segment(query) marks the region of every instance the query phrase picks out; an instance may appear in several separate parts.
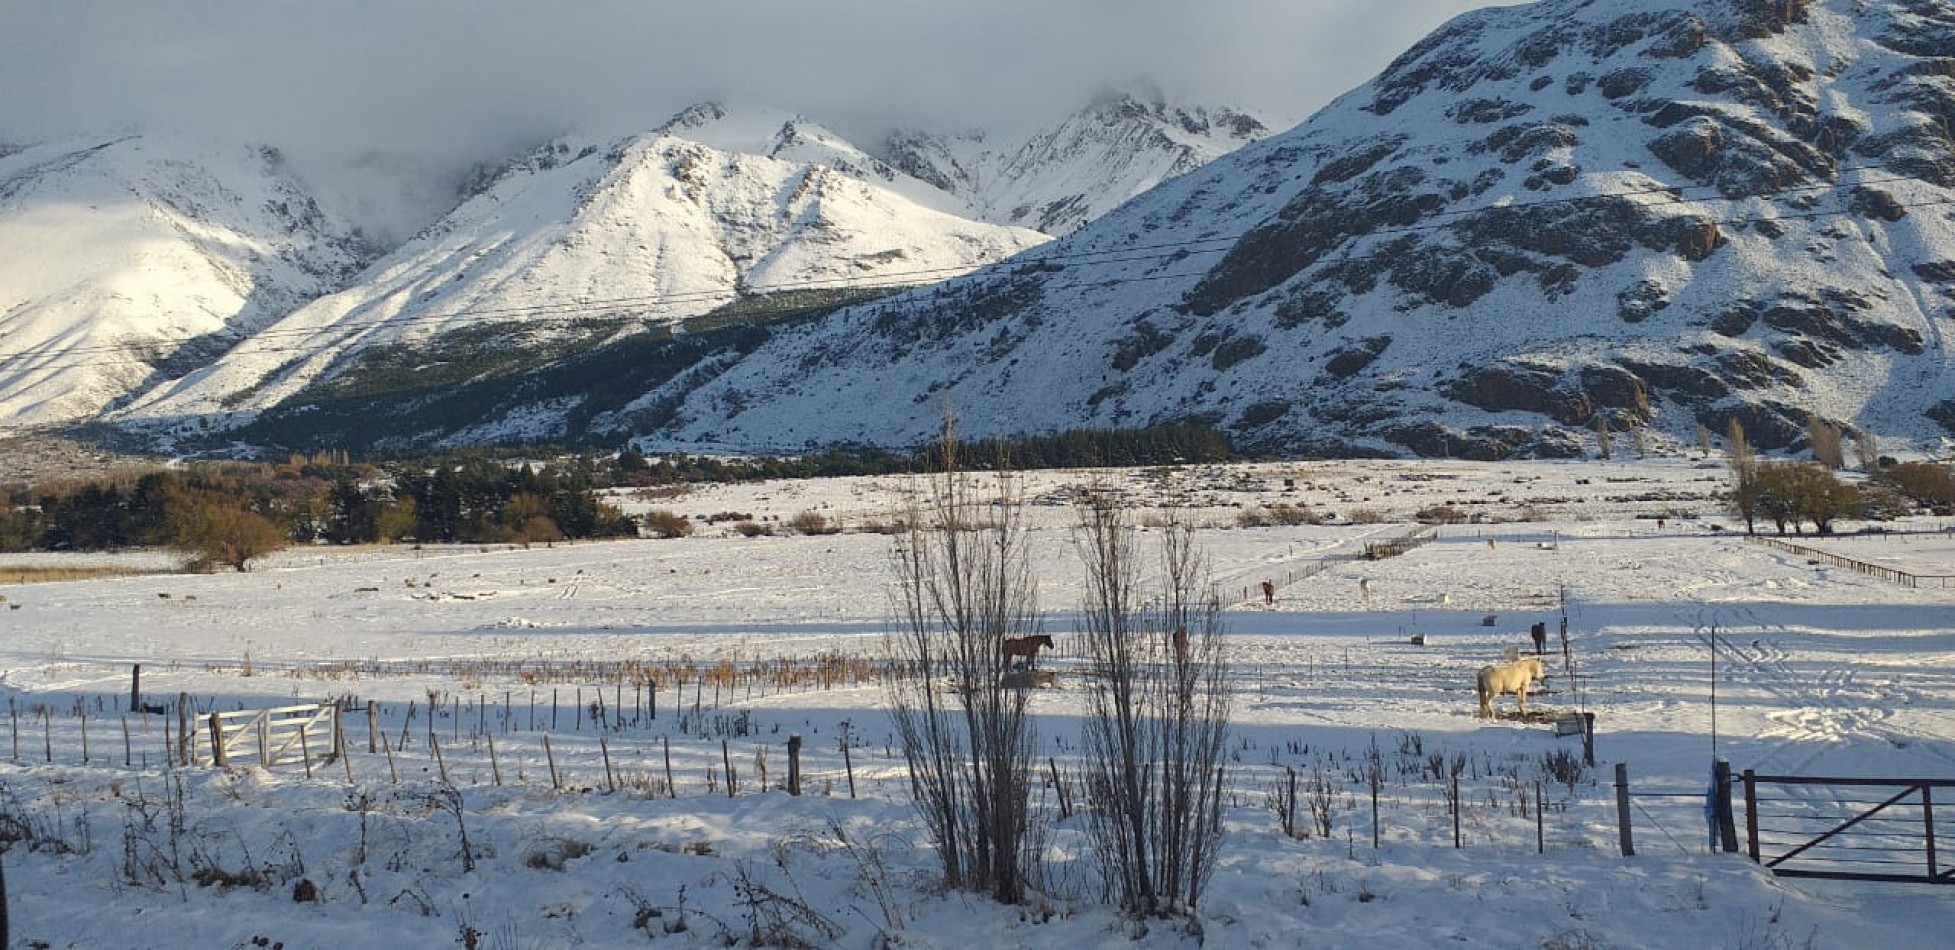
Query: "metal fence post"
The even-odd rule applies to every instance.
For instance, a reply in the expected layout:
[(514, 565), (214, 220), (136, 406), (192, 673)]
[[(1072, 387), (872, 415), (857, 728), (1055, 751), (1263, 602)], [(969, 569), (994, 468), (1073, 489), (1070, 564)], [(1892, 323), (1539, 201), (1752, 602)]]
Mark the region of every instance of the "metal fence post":
[(1754, 770), (1747, 769), (1742, 772), (1742, 779), (1747, 815), (1747, 833), (1749, 857), (1756, 863), (1760, 863), (1760, 853), (1759, 830), (1755, 774)]
[(1929, 879), (1936, 880), (1940, 878), (1936, 850), (1930, 786), (1924, 783), (1921, 788), (1924, 828), (1925, 853)]
[(1631, 830), (1629, 786), (1626, 763), (1616, 763), (1615, 768), (1615, 785), (1618, 815), (1620, 852), (1624, 856), (1635, 856)]

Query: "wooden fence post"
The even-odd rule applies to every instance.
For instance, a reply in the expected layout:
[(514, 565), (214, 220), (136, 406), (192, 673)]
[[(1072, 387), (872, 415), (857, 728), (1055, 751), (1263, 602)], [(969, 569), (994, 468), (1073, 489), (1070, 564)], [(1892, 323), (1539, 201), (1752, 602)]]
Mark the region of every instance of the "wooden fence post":
[[(600, 730), (599, 741), (601, 754), (605, 769), (606, 783), (606, 793), (614, 793), (616, 789), (616, 780), (608, 750), (608, 743), (607, 738)], [(603, 724), (599, 722), (600, 728)]]
[(854, 800), (857, 796), (855, 778), (853, 773), (851, 753), (851, 742), (845, 730), (842, 740), (842, 751), (849, 790), (850, 798)]
[(735, 797), (737, 793), (737, 788), (734, 770), (730, 763), (730, 752), (728, 740), (723, 738), (722, 742), (723, 764), (727, 781), (729, 798)]
[(790, 795), (799, 796), (801, 792), (800, 756), (802, 744), (802, 737), (798, 734), (791, 734), (788, 743), (788, 791)]
[(369, 699), (366, 708), (368, 750), (370, 755), (377, 752), (376, 744), (377, 722), (377, 701)]
[(391, 784), (398, 784), (398, 773), (392, 745), (383, 732), (380, 738), (382, 748), (386, 755), (389, 768), (390, 780)]
[(1614, 768), (1619, 830), (1619, 841), (1620, 851), (1623, 856), (1635, 856), (1631, 827), (1630, 796), (1626, 763), (1617, 763)]
[(1287, 780), (1287, 802), (1284, 814), (1284, 832), (1287, 837), (1295, 838), (1296, 796), (1296, 774), (1294, 768), (1286, 766)]
[(664, 757), (665, 775), (667, 780), (668, 796), (672, 798), (677, 797), (672, 765), (669, 736), (663, 736), (662, 740)]
[(1584, 712), (1582, 716), (1583, 720), (1583, 736), (1584, 764), (1591, 767), (1595, 766), (1594, 752), (1595, 716), (1594, 712)]
[(221, 728), (221, 720), (218, 712), (214, 711), (209, 714), (208, 723), (211, 736), (213, 753), (213, 764), (218, 768), (228, 767), (228, 752)]
[(0, 861), (0, 946), (9, 946), (8, 940), (9, 936), (9, 922), (8, 903), (5, 885), (4, 868), (4, 863)]
[(140, 712), (140, 689), (141, 663), (132, 664), (132, 675), (130, 695), (130, 705), (129, 712)]
[(561, 783), (548, 733), (543, 734), (543, 745), (551, 777), (553, 790), (561, 791)]
[(1732, 802), (1732, 778), (1729, 760), (1717, 759), (1713, 765), (1714, 787), (1714, 815), (1722, 849), (1726, 853), (1735, 853), (1738, 848)]

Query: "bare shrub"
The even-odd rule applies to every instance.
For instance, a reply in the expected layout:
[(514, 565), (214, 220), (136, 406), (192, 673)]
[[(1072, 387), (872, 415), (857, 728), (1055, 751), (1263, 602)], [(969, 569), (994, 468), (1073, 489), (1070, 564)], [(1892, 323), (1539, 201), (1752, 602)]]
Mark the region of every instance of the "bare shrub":
[(1346, 521), (1353, 524), (1375, 524), (1384, 523), (1390, 520), (1387, 514), (1381, 509), (1373, 507), (1361, 507), (1348, 510), (1344, 516)]
[(1036, 633), (1041, 625), (1027, 541), (1022, 492), (1000, 465), (993, 492), (980, 492), (974, 478), (960, 470), (948, 426), (936, 475), (908, 492), (907, 530), (896, 536), (891, 564), (896, 586), (884, 684), (917, 808), (940, 860), (947, 887), (987, 892), (1000, 902), (1015, 903), (1024, 897), (1033, 732), (1025, 693), (1005, 683), (1004, 638)]
[(1320, 524), (1322, 519), (1306, 507), (1294, 504), (1278, 502), (1270, 505), (1244, 509), (1238, 512), (1236, 518), (1237, 525), (1241, 527), (1294, 526)]
[(1235, 519), (1236, 526), (1243, 528), (1253, 528), (1268, 527), (1274, 524), (1266, 509), (1258, 508), (1246, 508), (1237, 512)]
[(733, 530), (744, 537), (748, 538), (772, 535), (772, 530), (767, 526), (751, 520), (746, 520), (735, 523)]
[(787, 527), (796, 533), (813, 536), (834, 534), (840, 532), (840, 526), (832, 522), (825, 516), (815, 510), (803, 510), (788, 520)]
[(903, 535), (909, 531), (909, 525), (900, 514), (889, 518), (873, 517), (864, 518), (859, 529), (864, 533), (877, 534), (888, 536)]
[(691, 535), (694, 529), (691, 521), (683, 516), (668, 510), (653, 510), (641, 515), (639, 520), (644, 530), (655, 537), (668, 539), (687, 537)]
[(1469, 521), (1469, 516), (1461, 510), (1449, 504), (1438, 504), (1419, 509), (1415, 514), (1416, 521), (1426, 524), (1461, 524)]
[(1220, 809), (1225, 768), (1222, 755), (1230, 704), (1222, 637), (1221, 608), (1188, 525), (1175, 522), (1161, 532), (1156, 585), (1145, 584), (1130, 515), (1106, 492), (1090, 492), (1080, 506), (1075, 538), (1086, 566), (1088, 592), (1081, 614), (1092, 671), (1084, 740), (1088, 790), (1094, 802), (1087, 824), (1101, 858), (1100, 870), (1123, 910), (1138, 916), (1191, 914), (1214, 867), (1221, 834)]
[(1564, 785), (1572, 795), (1576, 788), (1587, 776), (1587, 768), (1579, 755), (1569, 750), (1557, 749), (1542, 753), (1540, 758), (1541, 774), (1548, 781)]

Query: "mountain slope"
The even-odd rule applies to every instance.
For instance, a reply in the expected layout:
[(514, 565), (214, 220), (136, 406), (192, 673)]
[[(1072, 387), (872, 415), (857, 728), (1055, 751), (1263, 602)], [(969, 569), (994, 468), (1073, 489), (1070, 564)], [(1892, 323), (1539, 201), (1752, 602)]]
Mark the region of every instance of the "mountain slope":
[(275, 150), (215, 147), (206, 142), (166, 137), (125, 135), (71, 140), (0, 153), (0, 354), (0, 418), (10, 427), (65, 422), (93, 414), (180, 366), (192, 365), (316, 295), (337, 287), (373, 254), (355, 228), (328, 215), (285, 170)]
[(1593, 450), (1597, 427), (1686, 441), (1737, 420), (1765, 448), (1797, 447), (1808, 416), (1931, 447), (1955, 429), (1955, 355), (1945, 335), (1955, 294), (1955, 142), (1955, 13), (1925, 0), (1643, 0), (1619, 3), (1551, 0), (1460, 16), (1295, 131), (1264, 140), (1160, 187), (1060, 242), (941, 288), (860, 307), (778, 338), (689, 393), (659, 440), (769, 449), (841, 441), (908, 443), (927, 437), (950, 405), (969, 434), (1201, 420), (1228, 428), (1245, 445), (1293, 452), (1558, 456)]
[(882, 147), (891, 165), (969, 202), (975, 215), (983, 220), (1029, 227), (1055, 236), (1068, 233), (1166, 180), (1193, 170), (1270, 132), (1259, 119), (1233, 109), (1170, 104), (1155, 90), (1143, 95), (1108, 93), (1052, 128), (1043, 129), (1024, 142), (994, 148), (983, 135), (943, 136), (914, 131), (895, 132)]
[[(917, 204), (835, 165), (724, 151), (667, 134), (649, 134), (602, 145), (565, 139), (545, 147), (439, 223), (378, 262), (351, 287), (299, 309), (211, 365), (156, 390), (117, 417), (125, 423), (183, 431), (250, 421), (258, 411), (330, 383), (366, 391), (529, 371), (499, 358), (521, 350), (559, 355), (644, 329), (664, 330), (747, 295), (782, 287), (831, 291), (938, 280), (1042, 242), (1038, 233), (971, 222)], [(806, 140), (823, 138), (816, 127), (803, 123), (788, 126)], [(439, 351), (440, 358), (414, 363), (415, 351)], [(437, 363), (454, 378), (428, 374)], [(469, 353), (451, 344), (465, 339)]]

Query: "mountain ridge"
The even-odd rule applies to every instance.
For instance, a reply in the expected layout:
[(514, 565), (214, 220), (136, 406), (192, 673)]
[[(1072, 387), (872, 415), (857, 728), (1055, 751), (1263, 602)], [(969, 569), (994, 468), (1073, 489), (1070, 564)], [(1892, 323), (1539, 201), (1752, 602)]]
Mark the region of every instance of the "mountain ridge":
[[(549, 332), (543, 312), (646, 326), (680, 325), (735, 297), (806, 284), (834, 284), (840, 298), (887, 281), (924, 283), (995, 260), (1046, 238), (1029, 231), (983, 221), (971, 200), (914, 178), (805, 116), (704, 101), (637, 135), (599, 141), (573, 133), (465, 182), (455, 208), (392, 249), (377, 248), (321, 194), (309, 194), (273, 148), (178, 144), (163, 166), (203, 183), (204, 193), (254, 196), (226, 222), (249, 238), (222, 238), (252, 260), (283, 260), (284, 270), (231, 261), (196, 236), (198, 201), (152, 238), (89, 204), (49, 190), (43, 204), (87, 205), (68, 225), (78, 239), (133, 242), (172, 249), (162, 260), (132, 252), (50, 270), (76, 286), (99, 282), (140, 288), (148, 311), (73, 305), (58, 318), (41, 314), (37, 336), (18, 332), (49, 294), (0, 301), (0, 311), (16, 328), (0, 361), (0, 426), (21, 427), (108, 419), (161, 440), (217, 432), (248, 421), (261, 409), (357, 367), (361, 350), (493, 323), (527, 323), (531, 334)], [(632, 220), (676, 213), (667, 198), (640, 189), (636, 208), (614, 196), (635, 186), (600, 175), (565, 183), (562, 201), (512, 193), (571, 167), (619, 161), (633, 145), (656, 141), (661, 186), (710, 204), (708, 190), (740, 195), (660, 232)], [(145, 169), (104, 160), (100, 148), (61, 152), (103, 192), (143, 192)], [(34, 187), (34, 145), (0, 158), (0, 219), (7, 219), (7, 197)], [(213, 292), (181, 288), (180, 275), (202, 269), (256, 296), (212, 303)], [(196, 332), (150, 329), (142, 317), (166, 321), (185, 307), (207, 311)], [(21, 247), (37, 240), (30, 214), (9, 219)], [(595, 202), (612, 202), (602, 223), (579, 222)], [(536, 259), (528, 269), (504, 260), (526, 248)], [(264, 168), (249, 168), (221, 157), (241, 152)], [(641, 241), (614, 243), (603, 236), (641, 231)], [(89, 341), (71, 348), (62, 341), (77, 333)], [(767, 242), (790, 232), (801, 236), (783, 245)], [(458, 232), (502, 228), (474, 239)], [(8, 365), (40, 369), (4, 375)], [(169, 207), (167, 195), (147, 204)]]
[[(938, 288), (966, 323), (885, 302), (780, 340), (694, 393), (654, 442), (781, 446), (880, 438), (896, 443), (926, 438), (949, 401), (973, 434), (1203, 421), (1225, 428), (1245, 446), (1284, 453), (1567, 456), (1595, 452), (1600, 427), (1685, 446), (1736, 421), (1765, 449), (1799, 450), (1809, 418), (1938, 451), (1955, 429), (1954, 363), (1946, 337), (1955, 244), (1943, 206), (1951, 200), (1946, 116), (1955, 104), (1945, 64), (1955, 53), (1947, 9), (1921, 3), (1591, 3), (1552, 0), (1459, 16), (1294, 131), (1242, 148), (1026, 258), (1105, 251), (1111, 263), (1052, 274), (982, 274)], [(861, 423), (835, 414), (848, 399), (889, 409)], [(765, 408), (735, 408), (726, 393), (771, 393)], [(988, 345), (986, 362), (952, 356)], [(909, 348), (893, 364), (881, 356), (899, 342)]]

